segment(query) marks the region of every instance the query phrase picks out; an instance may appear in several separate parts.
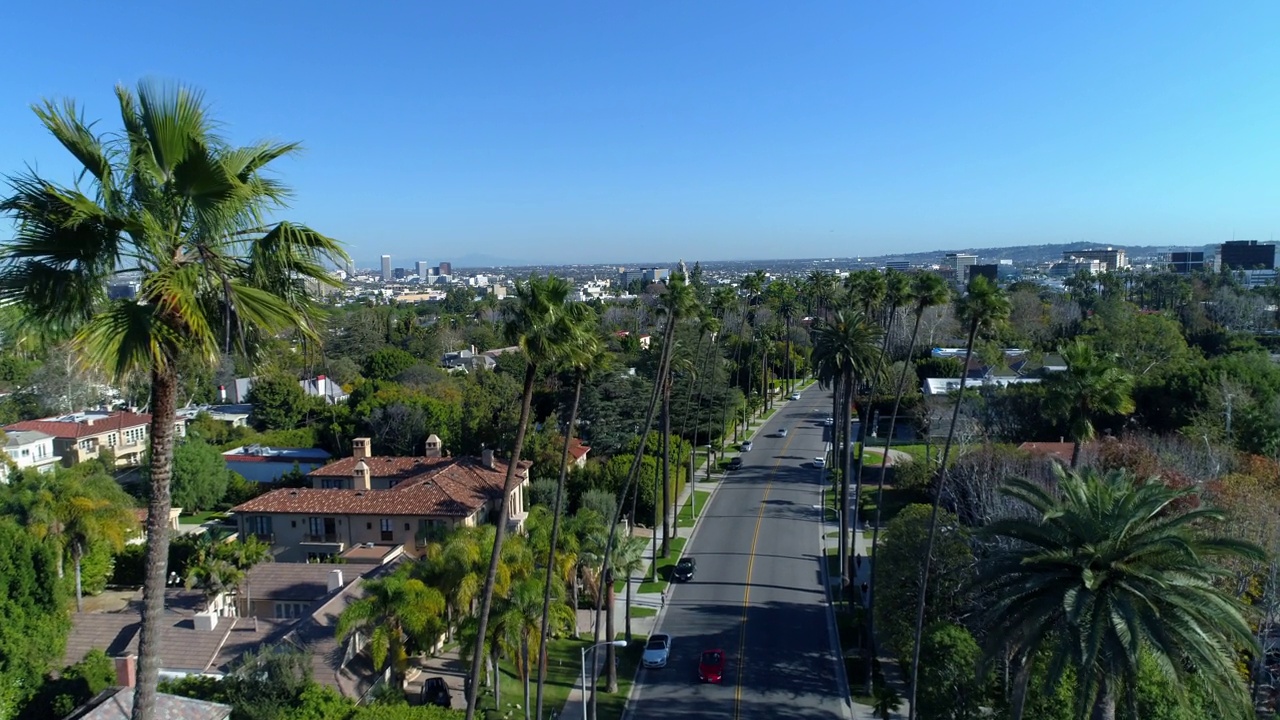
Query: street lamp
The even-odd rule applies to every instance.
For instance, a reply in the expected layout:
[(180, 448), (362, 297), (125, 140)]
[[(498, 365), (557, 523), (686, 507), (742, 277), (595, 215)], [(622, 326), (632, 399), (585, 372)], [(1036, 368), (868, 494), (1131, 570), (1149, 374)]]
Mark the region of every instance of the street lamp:
[[(610, 646), (621, 648), (627, 646), (627, 641), (623, 640), (617, 640), (613, 641), (602, 642), (582, 649), (581, 663), (583, 688), (582, 697), (582, 714), (583, 720), (587, 720), (588, 716), (587, 693), (588, 688), (586, 678), (585, 658), (588, 651), (594, 650), (599, 647)], [(593, 661), (593, 685), (595, 680), (594, 670), (596, 665)]]

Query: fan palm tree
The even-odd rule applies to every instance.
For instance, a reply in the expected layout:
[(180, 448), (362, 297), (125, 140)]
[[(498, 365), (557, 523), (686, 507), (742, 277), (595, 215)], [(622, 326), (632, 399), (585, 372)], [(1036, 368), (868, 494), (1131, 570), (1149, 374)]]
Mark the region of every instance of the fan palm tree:
[(794, 367), (792, 367), (792, 341), (791, 334), (792, 324), (799, 309), (798, 295), (794, 285), (789, 282), (777, 282), (770, 285), (771, 294), (770, 301), (775, 315), (783, 320), (786, 343), (786, 357), (784, 363), (784, 371), (786, 375), (786, 392), (790, 393), (794, 387)]
[[(610, 357), (599, 337), (594, 332), (595, 313), (587, 312), (580, 320), (592, 327), (581, 331), (582, 341), (570, 350), (566, 356), (565, 364), (573, 376), (574, 392), (567, 421), (560, 469), (555, 496), (547, 555), (545, 579), (543, 591), (539, 637), (547, 637), (552, 610), (552, 587), (557, 568), (556, 559), (559, 548), (561, 519), (564, 511), (563, 504), (564, 491), (569, 465), (568, 460), (570, 447), (574, 434), (582, 388), (586, 382), (607, 367)], [(536, 717), (541, 718), (545, 678), (546, 648), (544, 643), (540, 647), (536, 702)], [(576, 614), (577, 605), (575, 600), (573, 609)]]
[(217, 548), (211, 539), (205, 536), (187, 568), (185, 585), (188, 589), (199, 588), (204, 592), (206, 608), (219, 596), (237, 587), (244, 579), (246, 573), (217, 552)]
[[(883, 502), (884, 480), (889, 456), (887, 446), (894, 436), (897, 421), (923, 315), (930, 308), (945, 304), (950, 297), (950, 292), (944, 279), (935, 273), (921, 271), (910, 280), (909, 301), (913, 304), (914, 325), (895, 393), (895, 398), (887, 432), (886, 451), (882, 456), (877, 491), (876, 512), (872, 530), (871, 575), (868, 604), (874, 608), (877, 565), (874, 561), (878, 544)], [(868, 613), (869, 617), (874, 617), (874, 613)]]
[(969, 365), (978, 333), (984, 327), (989, 328), (1008, 319), (1011, 304), (999, 287), (983, 276), (977, 276), (971, 281), (966, 295), (957, 302), (957, 317), (969, 327), (960, 385), (956, 398), (951, 424), (943, 450), (931, 516), (927, 547), (921, 575), (921, 591), (916, 610), (915, 632), (908, 702), (910, 720), (915, 720), (919, 657), (922, 641), (924, 614), (930, 567), (936, 538), (938, 513), (948, 473), (948, 464), (969, 371)]
[(852, 271), (845, 279), (844, 285), (847, 292), (849, 304), (856, 307), (860, 304), (860, 308), (864, 315), (872, 316), (873, 312), (880, 304), (884, 300), (887, 290), (884, 276), (879, 271), (871, 269)]
[(485, 568), (485, 553), (492, 542), (493, 528), (487, 526), (458, 528), (441, 542), (429, 543), (425, 549), (422, 561), (414, 566), (414, 575), (427, 584), (440, 590), (446, 598), (445, 612), (447, 631), (451, 640), (456, 627), (464, 616), (470, 612), (482, 586)]
[[(118, 380), (139, 372), (151, 379), (150, 494), (147, 524), (148, 541), (134, 720), (153, 718), (159, 669), (158, 646), (169, 541), (170, 482), (173, 452), (179, 361), (211, 366), (222, 349), (248, 350), (251, 337), (296, 328), (315, 338), (315, 307), (292, 292), (281, 296), (280, 287), (295, 282), (337, 286), (324, 265), (347, 260), (338, 243), (307, 228), (286, 222), (267, 224), (264, 219), (288, 197), (287, 188), (262, 172), (275, 160), (295, 154), (298, 145), (261, 143), (235, 148), (218, 136), (201, 94), (185, 88), (142, 83), (136, 94), (121, 85), (116, 91), (124, 132), (96, 136), (74, 103), (43, 103), (34, 109), (41, 123), (74, 156), (82, 171), (75, 185), (59, 185), (31, 171), (8, 179), (10, 194), (0, 202), (0, 211), (16, 223), (14, 237), (0, 246), (0, 304), (17, 304), (30, 327), (46, 337), (69, 337), (81, 360)], [(106, 281), (122, 269), (138, 274), (140, 290), (134, 299), (108, 299)]]
[[(550, 637), (542, 628), (543, 607), (538, 578), (530, 577), (514, 586), (510, 594), (503, 600), (502, 617), (498, 624), (504, 631), (502, 638), (507, 655), (514, 659), (517, 676), (522, 683), (524, 699), (523, 706), (526, 720), (536, 716), (532, 714), (533, 708), (530, 702), (533, 662), (544, 663), (546, 641)], [(563, 602), (556, 602), (549, 616), (555, 620), (555, 629), (567, 627), (574, 615)]]
[(436, 641), (444, 629), (445, 597), (436, 589), (428, 586), (404, 570), (381, 578), (363, 581), (364, 596), (349, 603), (338, 618), (335, 631), (339, 642), (345, 641), (352, 633), (359, 632), (368, 638), (368, 645), (375, 670), (381, 670), (390, 663), (397, 680), (402, 682), (407, 665), (407, 642), (419, 648), (426, 648)]
[(670, 436), (672, 376), (672, 365), (670, 358), (674, 350), (676, 328), (679, 322), (697, 311), (698, 305), (693, 289), (686, 283), (683, 275), (674, 272), (668, 281), (659, 301), (660, 312), (665, 316), (663, 335), (663, 347), (668, 359), (663, 374), (657, 379), (662, 387), (662, 486), (661, 495), (662, 517), (662, 530), (661, 557), (665, 558), (669, 556), (671, 521)]
[[(586, 307), (580, 303), (570, 303), (571, 285), (562, 279), (549, 274), (545, 279), (533, 275), (526, 281), (516, 283), (515, 301), (509, 301), (505, 307), (504, 333), (508, 341), (521, 347), (528, 359), (524, 380), (519, 422), (505, 478), (503, 496), (498, 502), (494, 544), (480, 600), (477, 637), (487, 637), (488, 623), (503, 546), (507, 533), (506, 504), (517, 483), (517, 469), (529, 423), (533, 389), (539, 366), (553, 365), (567, 355), (570, 349), (583, 342), (581, 319)], [(474, 720), (478, 684), (472, 682), (467, 695), (466, 720)], [(478, 643), (472, 659), (471, 677), (477, 677), (481, 672), (484, 659), (482, 643)]]
[(820, 382), (826, 387), (837, 381), (839, 385), (840, 399), (833, 429), (833, 441), (838, 452), (843, 438), (845, 460), (842, 475), (840, 526), (840, 550), (842, 579), (846, 587), (852, 578), (850, 564), (851, 553), (847, 552), (850, 527), (850, 478), (849, 465), (853, 450), (849, 427), (851, 418), (853, 390), (858, 382), (872, 372), (879, 354), (879, 343), (883, 330), (858, 310), (842, 309), (835, 312), (829, 322), (821, 322), (816, 329), (814, 340), (814, 356)]
[(1226, 518), (1220, 510), (1199, 503), (1195, 489), (1172, 489), (1156, 479), (1138, 480), (1121, 470), (1102, 475), (1088, 471), (1059, 472), (1056, 496), (1025, 480), (1010, 480), (1000, 491), (1028, 506), (1033, 516), (999, 519), (982, 530), (988, 537), (1005, 539), (1007, 548), (987, 560), (977, 582), (994, 598), (984, 615), (988, 659), (1010, 645), (1022, 652), (1048, 651), (1051, 659), (1048, 685), (1055, 685), (1068, 667), (1076, 672), (1076, 716), (1114, 720), (1119, 698), (1135, 696), (1140, 653), (1149, 655), (1175, 688), (1195, 682), (1214, 704), (1216, 718), (1254, 718), (1245, 678), (1238, 669), (1240, 650), (1259, 652), (1242, 604), (1218, 588), (1217, 580), (1228, 573), (1219, 562), (1236, 558), (1262, 560), (1262, 549), (1233, 539), (1206, 536), (1204, 529)]
[(633, 575), (644, 570), (646, 564), (644, 554), (646, 544), (643, 538), (629, 537), (622, 539), (613, 550), (613, 566), (618, 574), (626, 580), (625, 613), (625, 638), (629, 643), (632, 639), (632, 617), (631, 612), (633, 596), (633, 584), (631, 580)]
[(1108, 359), (1098, 355), (1088, 338), (1077, 338), (1058, 350), (1067, 364), (1067, 371), (1053, 374), (1048, 381), (1046, 404), (1051, 415), (1066, 421), (1073, 444), (1071, 463), (1073, 469), (1078, 467), (1082, 445), (1092, 440), (1096, 434), (1093, 419), (1102, 416), (1128, 415), (1134, 411), (1135, 405), (1132, 395), (1133, 378)]

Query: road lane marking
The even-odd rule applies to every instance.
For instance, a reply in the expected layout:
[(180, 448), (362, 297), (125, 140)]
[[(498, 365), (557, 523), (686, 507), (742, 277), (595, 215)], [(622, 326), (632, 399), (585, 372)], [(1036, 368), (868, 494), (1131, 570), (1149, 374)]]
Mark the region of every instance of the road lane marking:
[[(762, 498), (748, 558), (748, 566), (746, 574), (738, 655), (738, 664), (733, 716), (735, 720), (740, 718), (745, 660), (746, 632), (748, 616), (751, 583), (757, 544), (768, 497), (771, 490), (772, 480), (778, 470), (782, 465), (782, 458), (779, 458), (769, 473), (765, 490)], [(785, 456), (794, 433), (789, 433), (780, 454)]]

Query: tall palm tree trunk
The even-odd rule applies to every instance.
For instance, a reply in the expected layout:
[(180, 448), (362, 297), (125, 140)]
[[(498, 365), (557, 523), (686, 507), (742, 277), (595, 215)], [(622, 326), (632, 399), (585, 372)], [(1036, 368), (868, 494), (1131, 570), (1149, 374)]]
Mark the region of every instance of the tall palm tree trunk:
[(787, 374), (786, 380), (788, 393), (794, 392), (795, 384), (795, 369), (792, 354), (793, 351), (791, 333), (791, 317), (788, 315), (785, 319), (785, 324), (787, 337), (786, 348), (786, 359), (784, 365), (784, 370)]
[[(526, 369), (520, 414), (514, 446), (505, 477), (503, 495), (498, 502), (494, 544), (481, 597), (481, 605), (478, 620), (478, 637), (485, 638), (502, 549), (507, 532), (506, 508), (509, 496), (515, 485), (519, 460), (528, 427), (533, 389), (537, 368), (536, 363), (530, 361)], [(466, 720), (474, 720), (478, 687), (477, 682), (472, 682), (467, 693)], [(483, 657), (483, 643), (479, 643), (473, 657), (470, 677), (477, 678), (482, 671)]]
[(76, 598), (77, 612), (83, 612), (82, 574), (81, 570), (82, 566), (83, 551), (80, 542), (77, 541), (72, 543), (72, 552), (75, 569), (75, 578)]
[[(546, 677), (547, 645), (552, 586), (554, 574), (555, 559), (558, 543), (564, 491), (568, 468), (569, 449), (574, 435), (574, 431), (584, 378), (583, 372), (575, 373), (575, 388), (562, 451), (561, 464), (554, 503), (553, 517), (549, 543), (540, 624), (539, 665), (536, 693), (536, 718), (542, 718), (544, 691)], [(574, 602), (573, 606), (575, 637), (577, 632), (577, 591), (575, 578), (573, 590)]]
[(670, 408), (671, 384), (669, 376), (664, 382), (663, 393), (662, 418), (662, 481), (661, 496), (662, 516), (661, 525), (662, 529), (661, 558), (669, 558), (669, 553), (671, 526), (670, 522), (671, 510), (670, 445)]
[(840, 412), (835, 421), (843, 428), (843, 462), (841, 484), (841, 500), (840, 529), (841, 537), (846, 549), (840, 558), (842, 589), (842, 593), (846, 593), (852, 581), (851, 564), (850, 560), (851, 554), (848, 550), (852, 545), (850, 532), (851, 524), (850, 498), (851, 480), (854, 450), (854, 440), (852, 435), (851, 418), (853, 388), (854, 380), (849, 372), (843, 376)]
[[(836, 376), (833, 383), (832, 394), (832, 413), (833, 423), (831, 435), (831, 439), (833, 450), (832, 465), (843, 477), (844, 471), (844, 448), (841, 441), (842, 433), (845, 428), (841, 422), (842, 414), (840, 401), (843, 391), (842, 376)], [(842, 494), (835, 504), (838, 508), (837, 517), (840, 531), (838, 541), (838, 556), (843, 559), (847, 556), (848, 542), (845, 520), (845, 507)], [(841, 594), (843, 591), (845, 578), (841, 575)], [(821, 480), (825, 489), (827, 485), (825, 475)]]
[(529, 638), (527, 632), (521, 632), (521, 650), (523, 666), (523, 674), (524, 716), (525, 720), (530, 720), (531, 716), (530, 691), (530, 678), (531, 676)]
[(961, 380), (950, 426), (941, 459), (938, 481), (930, 518), (930, 525), (921, 577), (920, 590), (917, 606), (909, 692), (909, 720), (915, 720), (917, 716), (916, 701), (919, 672), (919, 660), (922, 642), (922, 634), (930, 568), (937, 532), (937, 521), (947, 475), (947, 465), (963, 400), (974, 342), (979, 328), (979, 322), (975, 321), (971, 323), (968, 336)]
[(625, 609), (625, 638), (627, 642), (631, 642), (633, 637), (632, 622), (632, 615), (633, 587), (634, 583), (628, 578), (626, 584)]
[[(615, 610), (616, 600), (613, 573), (606, 574), (607, 598), (608, 604), (606, 612), (606, 642), (611, 642), (616, 638), (615, 619)], [(610, 693), (616, 693), (618, 688), (616, 653), (616, 648), (612, 645), (607, 645), (606, 650), (607, 680), (606, 691)], [(631, 584), (628, 579), (627, 586)]]
[(175, 437), (176, 401), (178, 382), (176, 372), (171, 366), (152, 371), (151, 420), (150, 496), (146, 528), (148, 541), (147, 546), (137, 679), (132, 720), (152, 720), (159, 682), (161, 629), (164, 612), (164, 599), (170, 535), (169, 518), (172, 501), (170, 484)]
[(1093, 720), (1116, 720), (1117, 701), (1118, 699), (1115, 690), (1115, 683), (1104, 677), (1100, 680), (1098, 694), (1091, 716)]

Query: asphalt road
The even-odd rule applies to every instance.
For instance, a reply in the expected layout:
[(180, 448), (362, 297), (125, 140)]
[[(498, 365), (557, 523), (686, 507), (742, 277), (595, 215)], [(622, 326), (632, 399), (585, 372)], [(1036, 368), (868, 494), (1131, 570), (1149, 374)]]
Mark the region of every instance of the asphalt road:
[[(744, 466), (723, 479), (687, 548), (699, 563), (695, 580), (672, 586), (658, 630), (673, 637), (671, 660), (665, 669), (642, 670), (626, 716), (629, 720), (701, 718), (744, 719), (784, 717), (808, 720), (831, 720), (847, 717), (838, 681), (828, 614), (823, 598), (820, 546), (820, 474), (812, 459), (823, 454), (825, 446), (823, 420), (830, 412), (830, 392), (811, 387), (799, 400), (782, 405), (756, 437), (752, 451), (743, 454)], [(703, 649), (722, 648), (728, 659), (723, 684), (702, 684), (697, 677), (697, 661)], [(787, 438), (776, 435), (785, 426)]]

